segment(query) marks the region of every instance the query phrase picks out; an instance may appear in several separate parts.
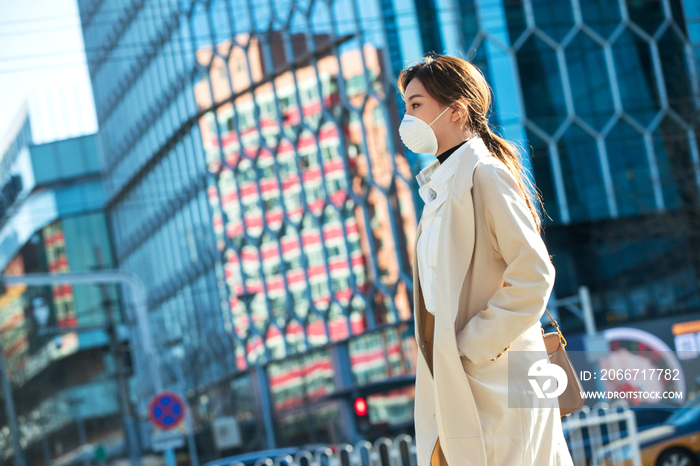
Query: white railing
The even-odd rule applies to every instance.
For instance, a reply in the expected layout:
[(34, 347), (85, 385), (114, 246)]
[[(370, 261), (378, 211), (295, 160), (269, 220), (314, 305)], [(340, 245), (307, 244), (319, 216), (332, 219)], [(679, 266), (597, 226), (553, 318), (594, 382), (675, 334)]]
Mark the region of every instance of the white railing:
[(617, 400), (610, 404), (606, 402), (599, 402), (591, 408), (585, 406), (578, 411), (562, 419), (562, 425), (575, 466), (593, 466), (626, 465), (641, 466), (640, 454), (635, 415), (625, 400)]
[[(601, 466), (629, 464), (641, 466), (635, 416), (623, 399), (610, 404), (603, 402), (596, 404), (592, 409), (587, 406), (561, 420), (575, 466)], [(314, 451), (302, 450), (293, 455), (280, 455), (279, 457), (259, 459), (254, 466), (417, 466), (415, 439), (405, 433), (393, 438), (382, 437), (372, 442), (364, 440), (353, 445), (347, 444), (338, 445), (334, 450), (327, 448), (320, 448)], [(235, 461), (225, 466), (245, 466)]]
[[(338, 445), (333, 451), (329, 448), (320, 448), (314, 451), (302, 450), (293, 455), (281, 455), (275, 458), (264, 458), (257, 461), (254, 466), (417, 466), (415, 443), (414, 439), (405, 433), (393, 438), (381, 437), (373, 443), (366, 440), (360, 441), (353, 446), (349, 444)], [(226, 466), (245, 466), (241, 463), (234, 461)]]

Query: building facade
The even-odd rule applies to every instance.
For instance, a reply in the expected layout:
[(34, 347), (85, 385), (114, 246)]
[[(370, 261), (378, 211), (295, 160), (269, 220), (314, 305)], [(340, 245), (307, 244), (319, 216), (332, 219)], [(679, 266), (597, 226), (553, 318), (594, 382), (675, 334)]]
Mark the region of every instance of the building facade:
[[(83, 444), (100, 442), (119, 443), (122, 431), (114, 373), (115, 359), (109, 351), (109, 341), (106, 329), (101, 329), (108, 321), (107, 313), (111, 312), (116, 323), (122, 322), (118, 295), (115, 288), (64, 284), (43, 287), (7, 284), (0, 292), (0, 342), (14, 396), (15, 409), (20, 429), (20, 441), (28, 464), (42, 464), (48, 460), (60, 461), (75, 455)], [(5, 138), (0, 161), (2, 204), (0, 211), (0, 265), (3, 275), (15, 275), (85, 271), (114, 267), (106, 214), (104, 210), (105, 196), (100, 174), (96, 136), (91, 135), (37, 145), (33, 144), (29, 115), (24, 111)], [(13, 452), (9, 431), (5, 426), (0, 434), (0, 455), (6, 462)], [(3, 406), (0, 423), (8, 425), (7, 413)], [(48, 334), (40, 332), (42, 328), (62, 330)], [(78, 331), (78, 327), (92, 327), (87, 331)]]
[[(313, 30), (304, 27), (301, 15), (292, 29), (266, 24), (264, 8), (245, 19), (245, 11), (257, 5), (141, 3), (122, 9), (105, 2), (80, 2), (86, 46), (104, 51), (89, 56), (104, 158), (109, 209), (118, 265), (141, 276), (147, 287), (158, 349), (177, 341), (186, 347), (185, 372), (201, 445), (214, 418), (232, 414), (239, 420), (246, 449), (312, 440), (337, 442), (358, 437), (346, 391), (355, 386), (368, 387), (393, 377), (403, 385), (389, 402), (384, 389), (369, 404), (397, 406), (401, 424), (410, 424), (412, 408), (412, 377), (415, 353), (411, 323), (411, 251), (417, 219), (412, 197), (412, 169), (395, 142), (398, 120), (388, 46), (381, 33), (366, 38), (367, 24), (352, 24), (353, 2), (329, 8), (321, 4), (303, 15), (315, 24)], [(377, 422), (396, 423), (398, 418), (386, 415)], [(160, 355), (163, 366), (171, 364), (165, 351)]]
[(438, 1), (433, 11), (441, 34), (420, 37), (434, 49), (464, 55), (481, 68), (494, 91), (492, 122), (507, 139), (521, 143), (525, 164), (543, 197), (544, 237), (558, 274), (549, 308), (558, 313), (572, 350), (587, 350), (583, 318), (558, 303), (576, 296), (580, 286), (588, 287), (596, 328), (605, 335), (610, 350), (657, 350), (684, 374), (682, 388), (687, 393), (697, 391), (700, 368), (697, 336), (700, 289), (698, 285), (698, 233), (700, 180), (698, 141), (700, 98), (698, 83), (698, 5), (684, 1), (545, 1), (488, 2), (478, 1)]
[[(309, 441), (348, 441), (359, 436), (351, 402), (358, 393), (367, 394), (372, 424), (388, 429), (410, 429), (412, 418), (413, 331), (411, 317), (411, 261), (415, 227), (421, 211), (413, 177), (427, 158), (405, 152), (396, 134), (402, 108), (394, 83), (402, 67), (431, 50), (461, 55), (480, 66), (494, 90), (492, 123), (508, 139), (522, 144), (524, 164), (542, 193), (547, 218), (545, 237), (557, 269), (556, 297), (565, 297), (588, 285), (600, 328), (673, 315), (682, 320), (698, 310), (696, 229), (698, 185), (696, 23), (691, 3), (678, 0), (608, 1), (364, 0), (303, 1), (110, 1), (80, 0), (79, 4), (99, 124), (108, 204), (117, 264), (145, 280), (158, 348), (184, 343), (188, 393), (201, 441), (217, 416), (236, 416), (247, 449)], [(581, 321), (560, 311), (566, 331), (581, 331)]]

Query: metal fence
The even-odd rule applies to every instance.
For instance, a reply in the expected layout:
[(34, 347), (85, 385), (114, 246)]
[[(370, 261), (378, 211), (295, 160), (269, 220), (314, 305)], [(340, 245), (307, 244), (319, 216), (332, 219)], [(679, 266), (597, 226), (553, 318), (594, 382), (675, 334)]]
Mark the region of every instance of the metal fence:
[[(314, 451), (302, 450), (293, 455), (283, 455), (273, 458), (262, 458), (256, 462), (255, 466), (417, 466), (415, 443), (414, 438), (406, 434), (401, 434), (393, 438), (382, 437), (372, 442), (365, 440), (359, 441), (355, 445), (345, 444), (338, 445), (335, 449), (327, 448), (319, 448)], [(242, 463), (235, 461), (226, 466), (246, 466)]]
[(601, 402), (590, 408), (586, 406), (562, 420), (562, 426), (575, 466), (590, 466), (620, 464), (641, 466), (640, 452), (635, 415), (625, 400), (617, 400), (613, 403)]
[[(587, 406), (563, 419), (562, 426), (575, 466), (592, 466), (618, 464), (641, 466), (640, 454), (635, 415), (623, 399), (610, 404), (602, 401), (591, 408)], [(342, 444), (333, 450), (329, 448), (320, 448), (314, 451), (302, 450), (293, 455), (283, 455), (273, 458), (264, 458), (257, 461), (254, 466), (417, 466), (415, 439), (407, 434), (402, 434), (394, 438), (382, 437), (373, 442), (363, 440), (354, 445)], [(232, 462), (226, 466), (245, 466), (239, 462)]]

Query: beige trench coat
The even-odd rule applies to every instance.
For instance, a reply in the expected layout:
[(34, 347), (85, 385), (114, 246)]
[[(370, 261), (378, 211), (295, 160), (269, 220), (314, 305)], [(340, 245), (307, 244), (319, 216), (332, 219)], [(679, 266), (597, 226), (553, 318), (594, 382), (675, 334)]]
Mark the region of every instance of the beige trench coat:
[[(423, 222), (419, 223), (414, 245), (413, 269), (415, 336), (419, 347), (416, 372), (415, 419), (418, 466), (428, 466), (438, 438), (449, 466), (574, 466), (563, 437), (559, 408), (508, 408), (508, 351), (545, 350), (539, 321), (553, 287), (555, 271), (516, 181), (502, 162), (490, 155), (482, 139), (477, 136), (459, 148), (462, 153), (445, 203), (438, 237), (436, 289), (436, 317), (426, 311), (418, 277), (416, 248)], [(510, 343), (512, 347), (501, 357), (491, 362)]]

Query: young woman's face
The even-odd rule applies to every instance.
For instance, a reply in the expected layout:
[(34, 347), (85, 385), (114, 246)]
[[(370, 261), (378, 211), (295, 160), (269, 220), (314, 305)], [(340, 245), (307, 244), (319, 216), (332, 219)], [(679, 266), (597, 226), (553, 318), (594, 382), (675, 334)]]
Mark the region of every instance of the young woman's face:
[[(404, 95), (406, 110), (406, 114), (416, 117), (429, 124), (444, 111), (446, 106), (441, 104), (427, 93), (423, 85), (419, 80), (414, 78), (409, 83), (406, 88)], [(443, 147), (445, 142), (451, 139), (456, 134), (462, 134), (462, 130), (460, 122), (460, 115), (453, 109), (447, 111), (436, 121), (431, 126), (436, 136), (438, 142), (439, 152)]]

